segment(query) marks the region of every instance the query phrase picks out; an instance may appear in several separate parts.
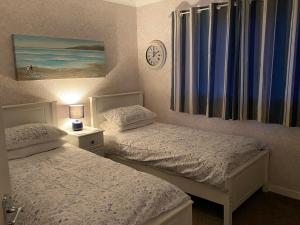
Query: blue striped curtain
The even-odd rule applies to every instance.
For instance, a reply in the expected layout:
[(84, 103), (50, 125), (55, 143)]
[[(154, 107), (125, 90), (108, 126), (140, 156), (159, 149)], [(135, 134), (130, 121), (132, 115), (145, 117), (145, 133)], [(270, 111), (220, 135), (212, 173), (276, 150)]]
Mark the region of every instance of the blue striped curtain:
[(173, 11), (172, 22), (172, 76), (171, 109), (177, 112), (184, 112), (192, 114), (201, 114), (210, 117), (219, 117), (225, 119), (258, 120), (262, 122), (283, 124), (287, 126), (300, 126), (300, 67), (296, 62), (300, 60), (300, 42), (299, 31), (300, 27), (299, 4), (298, 0), (255, 0), (235, 1), (231, 0), (227, 3), (213, 3), (207, 6), (195, 7), (182, 11)]

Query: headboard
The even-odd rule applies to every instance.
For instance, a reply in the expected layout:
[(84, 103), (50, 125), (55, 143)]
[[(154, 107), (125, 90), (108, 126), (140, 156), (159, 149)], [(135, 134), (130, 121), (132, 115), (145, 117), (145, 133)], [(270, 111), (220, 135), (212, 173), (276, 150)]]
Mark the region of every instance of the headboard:
[(105, 120), (102, 114), (104, 112), (111, 109), (121, 107), (133, 105), (143, 105), (143, 92), (132, 92), (130, 93), (123, 93), (108, 95), (89, 97), (90, 101), (91, 122), (91, 126), (94, 127), (99, 127), (100, 122), (101, 123)]
[(5, 128), (11, 127), (28, 123), (47, 123), (56, 126), (57, 124), (57, 117), (56, 102), (54, 101), (48, 101), (46, 102), (30, 103), (26, 104), (10, 105), (2, 106), (3, 123)]

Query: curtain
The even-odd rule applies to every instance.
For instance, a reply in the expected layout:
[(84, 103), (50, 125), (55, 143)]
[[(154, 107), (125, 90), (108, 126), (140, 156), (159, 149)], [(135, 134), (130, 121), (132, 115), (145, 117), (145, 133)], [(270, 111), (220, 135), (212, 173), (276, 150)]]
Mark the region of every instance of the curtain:
[(172, 74), (171, 109), (177, 112), (206, 115), (208, 117), (219, 117), (225, 119), (257, 120), (262, 122), (283, 124), (287, 126), (300, 126), (300, 77), (300, 67), (296, 62), (300, 60), (299, 15), (299, 5), (298, 0), (254, 0), (236, 1), (232, 0), (227, 3), (213, 3), (209, 5), (200, 7), (193, 7), (188, 10), (172, 12)]

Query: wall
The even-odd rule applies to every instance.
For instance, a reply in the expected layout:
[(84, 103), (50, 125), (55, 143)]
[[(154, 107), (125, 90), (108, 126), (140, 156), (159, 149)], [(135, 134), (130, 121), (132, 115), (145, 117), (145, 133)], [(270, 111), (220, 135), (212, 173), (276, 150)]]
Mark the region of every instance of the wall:
[[(87, 97), (93, 95), (104, 93), (111, 93), (123, 91), (133, 91), (138, 90), (137, 55), (136, 14), (136, 9), (132, 7), (124, 6), (96, 0), (83, 1), (81, 0), (53, 0), (49, 1), (31, 0), (0, 0), (0, 102), (3, 104), (13, 104), (36, 101), (43, 99), (54, 100), (58, 100), (60, 104), (69, 103), (73, 98), (77, 102), (88, 102)], [(106, 78), (92, 78), (39, 81), (15, 81), (15, 75), (11, 35), (15, 33), (18, 34), (24, 34), (83, 39), (94, 40), (102, 40), (105, 42), (106, 54), (108, 60), (107, 67), (108, 72)], [(67, 112), (65, 107), (59, 107), (59, 118), (67, 117)]]
[[(137, 17), (138, 55), (140, 82), (141, 86), (145, 93), (145, 102), (146, 106), (158, 114), (160, 120), (165, 122), (201, 128), (205, 130), (215, 131), (233, 134), (249, 136), (265, 142), (269, 145), (272, 150), (270, 170), (270, 177), (271, 189), (276, 192), (296, 197), (300, 199), (300, 180), (299, 176), (300, 166), (300, 128), (285, 128), (279, 125), (262, 124), (254, 121), (227, 121), (215, 118), (209, 119), (203, 116), (179, 113), (175, 113), (170, 110), (171, 70), (171, 20), (170, 13), (177, 8), (184, 8), (197, 3), (204, 4), (210, 1), (193, 1), (191, 0), (184, 2), (177, 0), (165, 0), (157, 3), (138, 8)], [(151, 70), (147, 65), (145, 59), (145, 53), (148, 43), (155, 39), (162, 40), (166, 46), (168, 54), (167, 61), (164, 67), (160, 70)]]

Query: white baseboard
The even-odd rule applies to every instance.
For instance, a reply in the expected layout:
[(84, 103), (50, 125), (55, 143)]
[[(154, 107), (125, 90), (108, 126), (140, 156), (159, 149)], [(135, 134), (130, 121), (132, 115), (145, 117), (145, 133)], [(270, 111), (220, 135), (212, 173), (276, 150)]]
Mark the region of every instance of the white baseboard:
[(300, 192), (295, 190), (290, 189), (283, 187), (275, 185), (269, 185), (269, 191), (285, 196), (291, 198), (295, 199), (300, 200)]

